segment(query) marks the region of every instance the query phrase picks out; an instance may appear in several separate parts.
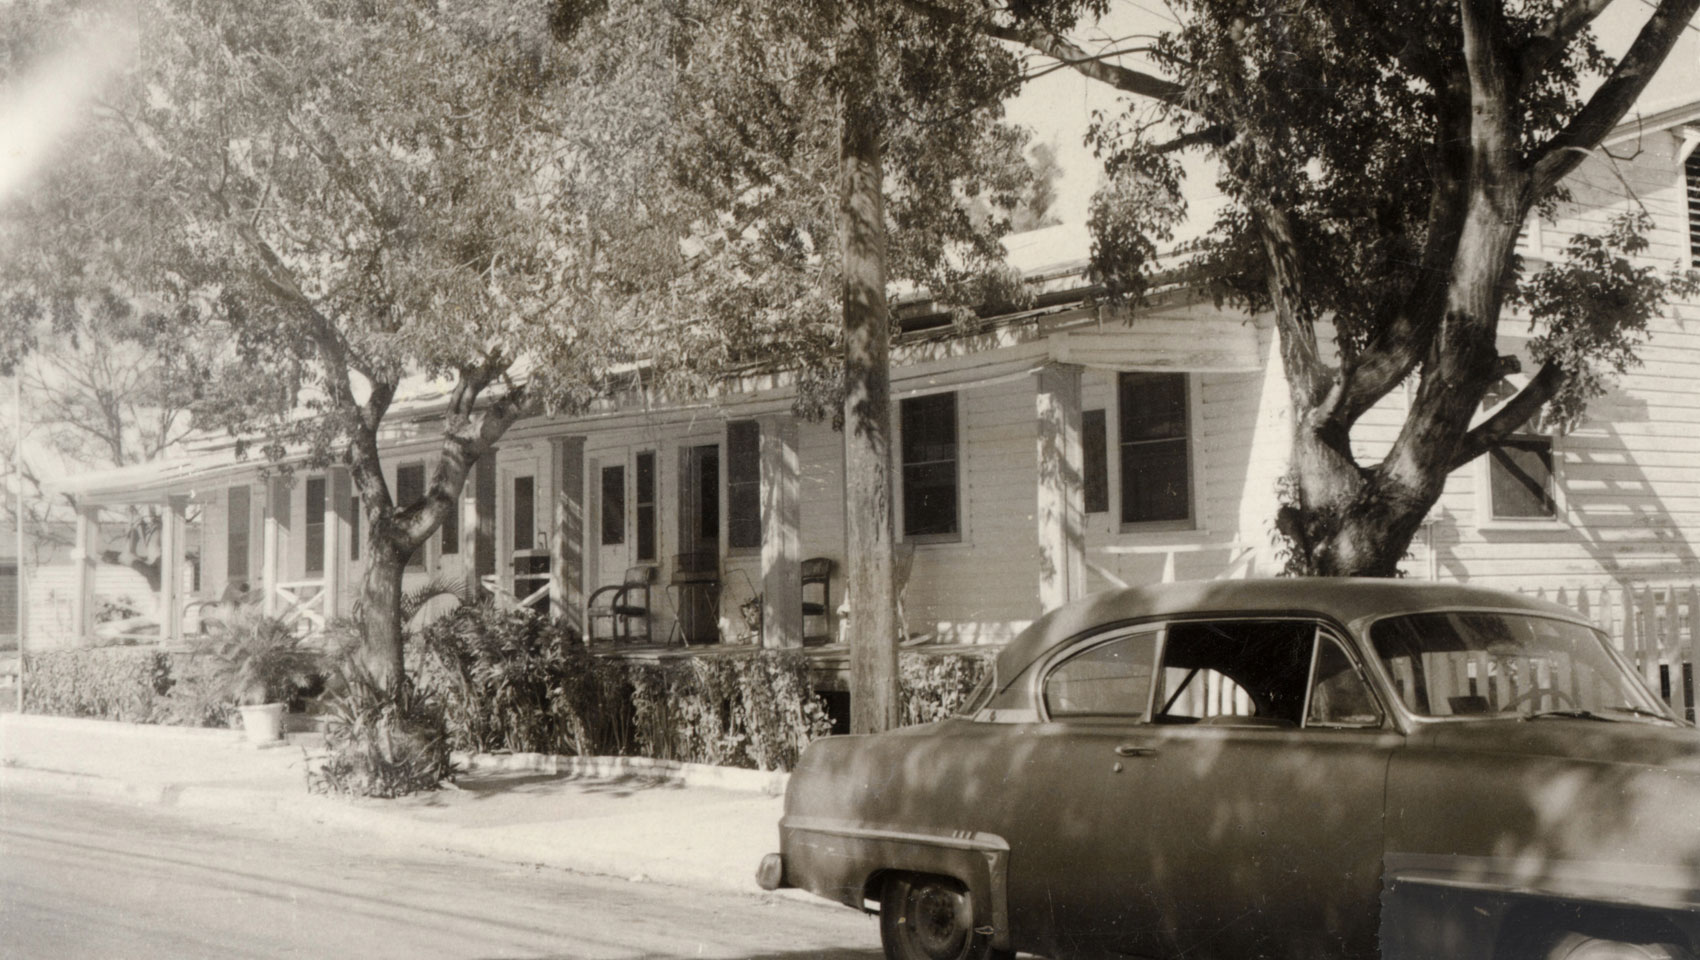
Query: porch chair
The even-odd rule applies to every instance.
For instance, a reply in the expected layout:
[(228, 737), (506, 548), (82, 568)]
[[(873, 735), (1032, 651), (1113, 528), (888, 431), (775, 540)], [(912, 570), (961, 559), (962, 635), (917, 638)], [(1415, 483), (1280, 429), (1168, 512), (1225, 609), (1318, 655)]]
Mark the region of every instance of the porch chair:
[[(830, 597), (831, 593), (831, 575), (835, 563), (828, 557), (815, 557), (804, 560), (801, 565), (801, 581), (802, 611), (805, 624), (803, 642), (829, 642), (832, 638)], [(822, 622), (820, 631), (812, 634), (808, 631), (807, 623), (810, 618), (819, 618)], [(810, 597), (810, 587), (819, 587), (819, 598), (814, 600)]]
[[(643, 640), (648, 641), (652, 639), (651, 589), (655, 578), (655, 566), (646, 564), (631, 567), (626, 570), (621, 583), (601, 587), (591, 594), (587, 603), (587, 643), (600, 639), (633, 639), (631, 620), (642, 619), (644, 626)], [(598, 620), (608, 619), (610, 626), (607, 638), (598, 637), (596, 627)]]

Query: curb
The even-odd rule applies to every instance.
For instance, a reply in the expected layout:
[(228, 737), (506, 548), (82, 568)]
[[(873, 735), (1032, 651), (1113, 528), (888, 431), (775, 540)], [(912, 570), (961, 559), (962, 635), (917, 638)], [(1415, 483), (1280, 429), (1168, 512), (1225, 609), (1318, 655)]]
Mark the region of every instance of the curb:
[(637, 757), (611, 756), (584, 757), (536, 753), (478, 754), (455, 752), (452, 757), (455, 763), (468, 771), (533, 772), (593, 779), (610, 779), (629, 776), (642, 776), (690, 787), (706, 787), (759, 793), (769, 796), (783, 796), (790, 774), (779, 771), (762, 771)]
[(240, 729), (177, 726), (173, 725), (135, 723), (109, 720), (22, 713), (0, 713), (0, 734), (8, 729), (60, 731), (83, 734), (210, 742), (246, 743), (243, 733)]

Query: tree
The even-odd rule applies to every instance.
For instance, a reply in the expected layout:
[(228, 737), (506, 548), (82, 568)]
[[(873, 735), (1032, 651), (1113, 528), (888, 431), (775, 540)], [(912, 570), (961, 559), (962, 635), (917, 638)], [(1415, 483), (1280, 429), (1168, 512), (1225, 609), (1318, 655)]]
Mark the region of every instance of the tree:
[[(1688, 284), (1634, 263), (1645, 221), (1632, 215), (1601, 237), (1577, 237), (1563, 261), (1527, 276), (1515, 250), (1520, 225), (1565, 198), (1563, 182), (1622, 119), (1700, 8), (1700, 0), (1650, 1), (1640, 33), (1618, 60), (1605, 55), (1590, 27), (1613, 0), (1462, 0), (1458, 3), (1184, 0), (1170, 4), (1183, 25), (1161, 32), (1141, 49), (1156, 71), (1130, 70), (1115, 56), (1094, 56), (1065, 38), (1073, 20), (1035, 16), (1029, 4), (951, 4), (909, 0), (911, 9), (1034, 49), (1141, 99), (1124, 116), (1105, 121), (1095, 133), (1112, 182), (1093, 202), (1094, 261), (1113, 296), (1137, 297), (1150, 281), (1154, 250), (1183, 216), (1180, 155), (1191, 151), (1214, 160), (1228, 206), (1203, 242), (1197, 265), (1220, 298), (1274, 314), (1294, 418), (1289, 502), (1275, 519), (1293, 547), (1293, 569), (1308, 574), (1390, 576), (1449, 475), (1542, 410), (1558, 424), (1573, 422), (1610, 377), (1631, 364), (1650, 315)], [(1538, 330), (1530, 346), (1538, 367), (1510, 400), (1472, 426), (1483, 397), (1517, 362), (1498, 354), (1496, 336), (1507, 302), (1524, 305)], [(1378, 463), (1360, 463), (1352, 450), (1352, 431), (1369, 408), (1414, 377), (1411, 406), (1390, 452)], [(1333, 354), (1321, 340), (1333, 327)]]
[(851, 727), (859, 732), (897, 724), (896, 618), (891, 500), (888, 285), (910, 283), (972, 325), (978, 305), (1018, 301), (1021, 287), (1001, 267), (1000, 237), (1034, 177), (1021, 156), (1027, 135), (1000, 122), (1000, 98), (1019, 77), (1015, 57), (972, 30), (913, 16), (899, 3), (858, 0), (847, 3), (777, 3), (705, 4), (683, 17), (679, 142), (675, 167), (680, 185), (699, 198), (694, 264), (673, 288), (700, 343), (685, 351), (711, 373), (755, 361), (799, 369), (799, 408), (834, 415), (844, 429), (847, 511), (845, 587), (851, 603)]
[[(364, 509), (369, 560), (357, 608), (375, 667), (391, 682), (402, 676), (400, 601), (405, 562), (456, 506), (469, 470), (517, 419), (534, 411), (575, 408), (598, 394), (607, 363), (642, 352), (646, 342), (617, 309), (635, 268), (620, 250), (658, 228), (643, 200), (663, 119), (651, 38), (588, 32), (570, 49), (552, 33), (549, 5), (470, 1), (423, 5), (391, 0), (218, 4), (158, 0), (136, 10), (137, 65), (124, 84), (99, 103), (64, 165), (19, 215), (36, 240), (12, 284), (42, 302), (83, 302), (100, 297), (150, 298), (179, 330), (215, 328), (228, 334), (196, 405), (196, 425), (250, 437), (268, 458), (347, 463)], [(396, 503), (382, 473), (378, 441), (407, 384), (429, 378), (442, 388), (440, 439), (428, 491), (417, 503)]]

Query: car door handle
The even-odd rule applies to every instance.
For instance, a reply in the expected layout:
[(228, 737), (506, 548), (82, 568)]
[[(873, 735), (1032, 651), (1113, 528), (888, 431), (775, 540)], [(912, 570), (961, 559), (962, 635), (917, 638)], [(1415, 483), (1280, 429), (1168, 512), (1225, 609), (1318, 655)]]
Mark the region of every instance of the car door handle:
[(1156, 754), (1156, 748), (1151, 746), (1131, 743), (1125, 743), (1117, 746), (1113, 749), (1117, 755), (1123, 757), (1148, 757)]

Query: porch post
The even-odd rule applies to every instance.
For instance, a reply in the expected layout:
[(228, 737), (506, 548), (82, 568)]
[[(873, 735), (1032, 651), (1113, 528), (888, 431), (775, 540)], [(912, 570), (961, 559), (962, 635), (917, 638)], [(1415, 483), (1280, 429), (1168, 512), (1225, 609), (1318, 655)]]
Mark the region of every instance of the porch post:
[(352, 489), (350, 471), (345, 467), (332, 467), (327, 471), (323, 545), (324, 597), (323, 611), (328, 620), (341, 614), (344, 601), (347, 571), (345, 543), (349, 542), (350, 528), (356, 519), (352, 517)]
[(161, 643), (174, 643), (182, 638), (182, 611), (181, 592), (184, 512), (186, 501), (184, 497), (170, 496), (165, 503), (161, 518), (160, 582), (158, 619)]
[(1037, 527), (1039, 551), (1039, 596), (1041, 612), (1049, 611), (1085, 594), (1083, 519), (1083, 492), (1081, 435), (1082, 369), (1079, 365), (1051, 363), (1039, 369), (1037, 376)]
[(262, 611), (268, 615), (276, 615), (278, 606), (277, 589), (282, 577), (283, 553), (288, 521), (288, 490), (280, 477), (267, 477), (264, 514), (262, 560)]
[[(92, 506), (78, 507), (75, 543), (71, 555), (76, 565), (73, 604), (73, 631), (78, 642), (85, 642), (93, 636), (94, 619), (96, 566), (99, 558), (98, 540), (99, 534), (99, 508)], [(25, 558), (19, 557), (20, 566)]]
[(762, 540), (762, 646), (770, 648), (801, 647), (803, 640), (801, 569), (798, 428), (793, 416), (766, 416), (760, 419), (760, 488)]
[(550, 571), (550, 608), (552, 617), (585, 635), (583, 610), (585, 599), (584, 574), (584, 536), (585, 514), (584, 479), (584, 437), (555, 437), (551, 441), (556, 488), (554, 500), (554, 525)]

